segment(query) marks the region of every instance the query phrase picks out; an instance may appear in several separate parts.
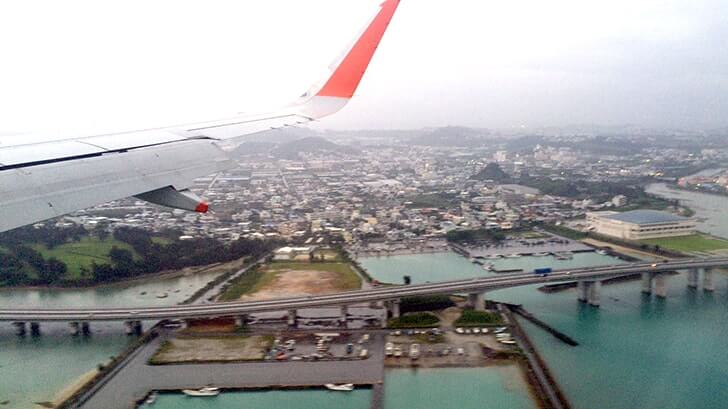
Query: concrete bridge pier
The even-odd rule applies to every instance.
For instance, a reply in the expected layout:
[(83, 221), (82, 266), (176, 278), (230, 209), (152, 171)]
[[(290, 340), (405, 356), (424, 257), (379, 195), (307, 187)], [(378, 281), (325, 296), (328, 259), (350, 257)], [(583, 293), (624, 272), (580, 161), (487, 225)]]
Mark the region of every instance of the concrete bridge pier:
[(704, 270), (703, 283), (703, 290), (706, 291), (713, 291), (716, 289), (715, 288), (713, 280), (713, 269), (711, 268), (705, 268)]
[(297, 310), (295, 309), (291, 309), (289, 310), (288, 311), (287, 322), (288, 326), (294, 328), (296, 327), (297, 319)]
[(641, 274), (642, 280), (642, 287), (641, 292), (645, 294), (652, 294), (653, 273), (646, 272), (648, 273), (643, 273)]
[(665, 274), (657, 273), (654, 278), (654, 291), (656, 296), (660, 298), (667, 298), (667, 288), (666, 281), (667, 278)]
[(577, 284), (577, 293), (578, 301), (583, 302), (587, 302), (589, 297), (588, 292), (588, 283), (585, 281), (578, 281)]
[(347, 326), (348, 316), (348, 305), (344, 305), (340, 307), (340, 316), (339, 325), (344, 328), (348, 327)]
[(468, 299), (467, 303), (468, 307), (472, 308), (477, 311), (485, 311), (485, 293), (482, 292), (478, 293), (468, 293)]
[(699, 274), (699, 269), (697, 268), (690, 268), (688, 271), (688, 277), (687, 275), (688, 280), (687, 284), (688, 288), (697, 288), (698, 286)]
[(589, 305), (597, 307), (601, 306), (600, 305), (601, 281), (593, 281), (588, 283), (588, 301)]
[(26, 324), (27, 323), (18, 321), (19, 322), (15, 322), (11, 323), (16, 327), (16, 334), (19, 336), (25, 336), (27, 332)]
[(41, 334), (40, 331), (40, 323), (38, 322), (30, 322), (30, 328), (31, 336), (38, 336)]
[(248, 314), (243, 314), (236, 316), (235, 320), (236, 322), (236, 326), (241, 327), (245, 327), (249, 321), (249, 317)]
[[(137, 320), (133, 320), (131, 321), (125, 321), (126, 331), (127, 335), (141, 335), (143, 331), (142, 324), (142, 322)], [(84, 333), (84, 335), (89, 335), (85, 333)], [(87, 326), (87, 330), (88, 332), (88, 328)], [(187, 323), (187, 321), (184, 322)]]
[(400, 317), (400, 302), (399, 298), (394, 300), (390, 300), (385, 303), (385, 305), (387, 309), (387, 316), (392, 318), (396, 318)]

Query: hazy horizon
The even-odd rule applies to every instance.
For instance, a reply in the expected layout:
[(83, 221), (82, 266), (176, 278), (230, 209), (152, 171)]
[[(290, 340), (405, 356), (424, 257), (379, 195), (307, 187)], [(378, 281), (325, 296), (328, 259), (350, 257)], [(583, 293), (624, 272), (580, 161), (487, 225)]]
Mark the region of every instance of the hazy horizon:
[[(728, 33), (728, 4), (715, 0), (686, 3), (678, 1), (615, 2), (595, 4), (574, 1), (490, 3), (465, 0), (445, 3), (432, 0), (403, 1), (353, 101), (343, 111), (312, 126), (316, 129), (350, 130), (369, 129), (413, 129), (451, 125), (493, 129), (583, 126), (630, 126), (666, 129), (701, 130), (728, 127)], [(242, 111), (253, 112), (290, 102), (320, 77), (323, 69), (376, 10), (379, 0), (348, 1), (314, 0), (304, 3), (280, 0), (261, 3), (214, 2), (202, 4), (188, 1), (101, 3), (82, 0), (66, 2), (35, 1), (0, 5), (0, 34), (6, 60), (0, 71), (0, 109), (4, 113), (0, 128), (1, 133), (72, 131), (79, 129), (133, 129), (222, 117)]]

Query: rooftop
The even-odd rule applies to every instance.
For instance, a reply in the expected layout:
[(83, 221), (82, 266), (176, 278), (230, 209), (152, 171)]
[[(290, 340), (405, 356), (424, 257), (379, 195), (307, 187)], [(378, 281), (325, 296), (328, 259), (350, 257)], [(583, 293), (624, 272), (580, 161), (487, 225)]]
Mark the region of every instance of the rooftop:
[(636, 224), (647, 224), (671, 222), (675, 222), (688, 220), (687, 218), (660, 211), (652, 210), (634, 210), (605, 216), (606, 218), (619, 221)]

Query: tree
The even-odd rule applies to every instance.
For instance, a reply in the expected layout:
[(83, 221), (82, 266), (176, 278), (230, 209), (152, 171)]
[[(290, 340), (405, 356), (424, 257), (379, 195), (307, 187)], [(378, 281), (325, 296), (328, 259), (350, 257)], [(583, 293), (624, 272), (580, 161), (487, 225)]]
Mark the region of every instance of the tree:
[(119, 248), (117, 246), (113, 246), (109, 253), (109, 257), (113, 264), (116, 274), (121, 277), (127, 277), (133, 275), (136, 271), (132, 253), (128, 250)]
[(58, 281), (66, 274), (67, 270), (66, 264), (55, 258), (50, 258), (45, 264), (42, 269), (38, 269), (38, 277), (40, 282), (44, 284), (51, 284)]

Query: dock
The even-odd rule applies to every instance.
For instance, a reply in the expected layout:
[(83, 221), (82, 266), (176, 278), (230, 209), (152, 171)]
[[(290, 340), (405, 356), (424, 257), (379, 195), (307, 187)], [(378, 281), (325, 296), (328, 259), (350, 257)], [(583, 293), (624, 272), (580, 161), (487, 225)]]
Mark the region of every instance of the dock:
[(533, 315), (527, 311), (520, 305), (504, 304), (509, 310), (518, 315), (531, 322), (537, 326), (543, 329), (556, 338), (560, 340), (566, 344), (572, 346), (577, 346), (580, 344), (572, 338), (565, 334), (552, 327), (543, 321), (537, 318)]
[(547, 366), (516, 319), (513, 312), (505, 304), (498, 304), (498, 309), (504, 316), (507, 322), (511, 327), (511, 333), (526, 357), (528, 369), (527, 376), (530, 382), (537, 391), (542, 401), (543, 407), (557, 409), (571, 409), (571, 406), (552, 375)]

